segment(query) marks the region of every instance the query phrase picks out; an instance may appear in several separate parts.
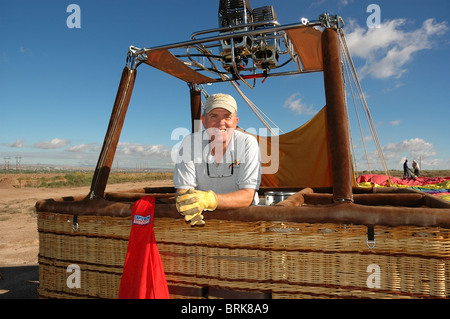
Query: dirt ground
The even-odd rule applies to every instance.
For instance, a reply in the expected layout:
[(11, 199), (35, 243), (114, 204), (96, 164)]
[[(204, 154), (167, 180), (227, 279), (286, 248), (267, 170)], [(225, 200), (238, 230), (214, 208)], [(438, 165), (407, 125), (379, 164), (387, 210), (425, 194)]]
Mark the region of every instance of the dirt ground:
[[(32, 275), (33, 280), (37, 280), (36, 275), (38, 261), (39, 245), (37, 226), (37, 216), (35, 210), (35, 204), (38, 200), (52, 198), (58, 198), (66, 196), (88, 195), (90, 187), (58, 188), (19, 188), (4, 182), (0, 184), (0, 299), (4, 299), (7, 294), (10, 294), (9, 298), (19, 298), (24, 297), (19, 294), (16, 287), (16, 293), (11, 295), (12, 290), (8, 285), (14, 284), (10, 279), (18, 280), (17, 270), (20, 269), (24, 275), (27, 274)], [(133, 183), (116, 184), (108, 185), (105, 191), (121, 191), (154, 186), (169, 186), (174, 185), (170, 179), (165, 181), (157, 181)], [(16, 283), (25, 289), (25, 286), (31, 284), (28, 282)]]

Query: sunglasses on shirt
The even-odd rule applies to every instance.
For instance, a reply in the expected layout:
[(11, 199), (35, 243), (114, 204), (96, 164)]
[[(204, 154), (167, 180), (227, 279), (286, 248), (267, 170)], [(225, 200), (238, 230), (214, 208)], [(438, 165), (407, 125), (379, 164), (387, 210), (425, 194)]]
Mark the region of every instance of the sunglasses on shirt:
[(228, 167), (229, 173), (227, 174), (216, 175), (212, 175), (210, 174), (210, 170), (209, 166), (210, 166), (209, 162), (205, 163), (207, 164), (207, 173), (208, 177), (213, 178), (223, 178), (232, 176), (234, 172), (234, 165), (235, 167), (233, 160), (233, 156), (232, 158), (232, 162)]

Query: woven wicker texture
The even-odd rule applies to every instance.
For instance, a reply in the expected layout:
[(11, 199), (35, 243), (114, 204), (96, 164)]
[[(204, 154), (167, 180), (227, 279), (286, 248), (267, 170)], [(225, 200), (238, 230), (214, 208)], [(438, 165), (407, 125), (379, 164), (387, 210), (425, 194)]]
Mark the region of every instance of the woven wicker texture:
[[(398, 227), (374, 226), (375, 247), (371, 248), (367, 245), (367, 227), (363, 225), (322, 224), (268, 222), (243, 222), (208, 219), (205, 227), (190, 227), (182, 219), (160, 218), (155, 220), (155, 234), (172, 298), (216, 298), (244, 296), (248, 298), (270, 297), (275, 298), (447, 298), (450, 294), (450, 230), (445, 228), (404, 226)], [(40, 212), (38, 222), (40, 241), (40, 284), (39, 293), (42, 298), (116, 298), (128, 242), (127, 241), (131, 224), (129, 218), (102, 216), (78, 216), (78, 229), (74, 232), (72, 215)], [(71, 263), (80, 266), (81, 288), (68, 288), (66, 281), (69, 275), (67, 268)]]

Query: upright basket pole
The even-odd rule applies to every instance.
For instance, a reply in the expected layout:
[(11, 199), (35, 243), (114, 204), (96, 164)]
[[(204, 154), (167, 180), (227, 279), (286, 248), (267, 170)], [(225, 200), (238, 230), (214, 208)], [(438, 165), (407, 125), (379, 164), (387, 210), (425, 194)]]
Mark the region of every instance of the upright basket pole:
[(339, 40), (336, 28), (328, 28), (323, 31), (322, 38), (322, 44), (324, 83), (327, 108), (327, 120), (330, 148), (331, 163), (333, 182), (333, 202), (353, 202), (352, 185), (352, 169), (350, 148), (348, 136), (348, 116), (345, 101), (345, 89), (343, 79), (343, 75), (339, 50)]
[(190, 89), (190, 94), (191, 112), (192, 132), (202, 131), (201, 130), (201, 122), (200, 124), (202, 108), (201, 107), (201, 92), (198, 88), (197, 85), (192, 85)]
[(120, 136), (130, 100), (136, 76), (136, 69), (130, 69), (127, 65), (123, 71), (120, 83), (111, 115), (109, 124), (102, 148), (93, 177), (89, 197), (92, 199), (96, 197), (103, 197), (106, 186), (113, 162), (116, 150)]

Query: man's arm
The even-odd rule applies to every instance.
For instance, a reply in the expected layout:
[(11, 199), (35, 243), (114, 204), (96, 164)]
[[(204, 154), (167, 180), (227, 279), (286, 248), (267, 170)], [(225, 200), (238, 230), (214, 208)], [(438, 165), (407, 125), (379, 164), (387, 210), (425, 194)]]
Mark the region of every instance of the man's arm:
[[(228, 209), (246, 207), (250, 206), (252, 203), (254, 198), (255, 190), (248, 188), (244, 188), (246, 189), (241, 189), (237, 191), (232, 192), (223, 194), (216, 194), (217, 198), (217, 209)], [(186, 189), (177, 189), (176, 196), (178, 196), (186, 191)]]
[(254, 197), (255, 191), (254, 189), (245, 188), (240, 190), (229, 193), (221, 194), (217, 194), (218, 204), (217, 209), (229, 209), (234, 208), (247, 207), (251, 205), (253, 201)]

